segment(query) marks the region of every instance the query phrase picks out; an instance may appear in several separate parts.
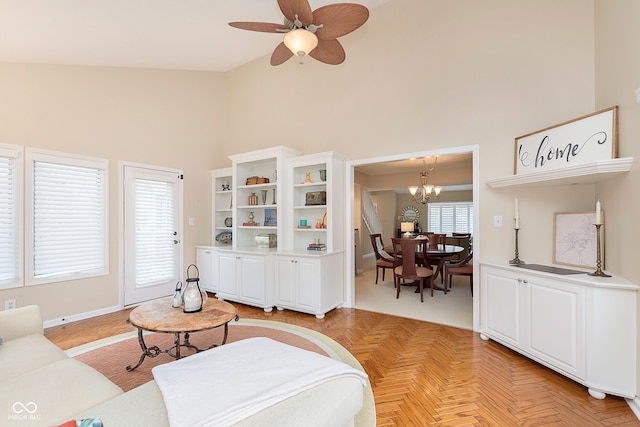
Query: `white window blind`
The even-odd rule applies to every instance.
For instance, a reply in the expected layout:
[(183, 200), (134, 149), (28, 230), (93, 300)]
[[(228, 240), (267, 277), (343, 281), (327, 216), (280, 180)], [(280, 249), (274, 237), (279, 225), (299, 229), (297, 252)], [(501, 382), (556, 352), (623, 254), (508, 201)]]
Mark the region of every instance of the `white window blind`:
[(452, 202), (448, 203), (430, 203), (428, 214), (428, 231), (436, 233), (441, 233), (450, 234), (454, 232), (459, 233), (473, 233), (473, 203), (469, 202)]
[(175, 235), (174, 203), (175, 198), (174, 191), (174, 184), (170, 182), (141, 179), (135, 179), (135, 196), (136, 282), (136, 286), (149, 286), (176, 278), (175, 263), (175, 251), (177, 247), (174, 243)]
[(30, 255), (29, 283), (34, 284), (107, 274), (107, 240), (107, 162), (87, 160), (79, 158), (34, 153), (30, 161), (31, 187), (30, 237), (31, 241)]
[(21, 277), (22, 264), (21, 259), (21, 237), (22, 233), (20, 219), (22, 215), (21, 181), (22, 169), (22, 150), (0, 147), (0, 289), (21, 286), (22, 282)]

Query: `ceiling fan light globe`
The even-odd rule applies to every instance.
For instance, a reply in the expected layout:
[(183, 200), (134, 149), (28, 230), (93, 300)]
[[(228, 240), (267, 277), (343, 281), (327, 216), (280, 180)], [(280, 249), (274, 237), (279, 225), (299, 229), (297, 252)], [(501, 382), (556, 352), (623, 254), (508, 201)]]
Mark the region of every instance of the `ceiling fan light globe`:
[(318, 39), (315, 34), (307, 30), (298, 28), (290, 31), (285, 34), (283, 41), (285, 45), (294, 55), (303, 56), (308, 55), (318, 44)]

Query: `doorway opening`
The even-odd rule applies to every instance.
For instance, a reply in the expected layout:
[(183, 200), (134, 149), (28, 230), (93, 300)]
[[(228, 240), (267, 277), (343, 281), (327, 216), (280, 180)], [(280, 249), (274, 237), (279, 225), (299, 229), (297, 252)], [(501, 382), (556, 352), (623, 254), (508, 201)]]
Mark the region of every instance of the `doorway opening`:
[[(357, 307), (356, 292), (356, 285), (357, 265), (360, 255), (357, 249), (369, 244), (368, 233), (360, 228), (362, 186), (356, 178), (358, 168), (383, 167), (391, 162), (399, 162), (404, 160), (437, 156), (454, 156), (464, 154), (471, 154), (472, 169), (471, 174), (472, 179), (473, 223), (474, 259), (480, 259), (479, 197), (479, 145), (464, 146), (419, 152), (399, 154), (373, 158), (348, 161), (346, 169), (346, 189), (347, 199), (345, 204), (347, 225), (346, 242), (346, 258), (345, 281), (346, 285), (345, 306), (350, 307)], [(475, 297), (472, 302), (472, 330), (479, 330), (479, 298)], [(475, 261), (473, 280), (474, 295), (478, 295), (479, 271), (478, 263)], [(393, 304), (396, 295), (389, 294), (389, 304)], [(449, 294), (445, 296), (441, 291), (439, 296), (446, 298)], [(405, 292), (414, 292), (408, 288)]]

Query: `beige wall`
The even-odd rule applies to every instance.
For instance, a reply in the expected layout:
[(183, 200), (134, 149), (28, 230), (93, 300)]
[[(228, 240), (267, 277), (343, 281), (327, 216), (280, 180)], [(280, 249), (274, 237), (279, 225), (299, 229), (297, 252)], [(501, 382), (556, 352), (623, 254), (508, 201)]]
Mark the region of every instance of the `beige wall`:
[[(624, 218), (630, 210), (618, 183), (627, 195), (638, 180), (636, 172), (599, 187), (492, 191), (483, 181), (512, 173), (514, 137), (614, 104), (621, 104), (621, 154), (633, 155), (632, 142), (639, 132), (631, 123), (637, 115), (637, 106), (621, 95), (636, 88), (631, 75), (638, 76), (636, 34), (626, 35), (618, 28), (612, 33), (629, 38), (626, 43), (608, 38), (617, 16), (638, 8), (632, 0), (615, 2), (617, 6), (597, 6), (604, 15), (595, 22), (604, 30), (594, 32), (594, 1), (577, 0), (459, 0), (455, 2), (428, 0), (394, 0), (372, 11), (370, 20), (362, 29), (342, 38), (348, 57), (342, 66), (329, 66), (309, 60), (302, 66), (293, 61), (271, 68), (266, 57), (224, 74), (107, 68), (0, 64), (0, 141), (103, 157), (111, 160), (111, 274), (106, 278), (0, 292), (0, 300), (17, 295), (19, 305), (41, 303), (47, 319), (110, 306), (117, 304), (119, 258), (117, 252), (117, 160), (125, 160), (185, 169), (185, 219), (195, 217), (195, 227), (185, 226), (185, 263), (193, 258), (192, 244), (210, 241), (208, 169), (231, 165), (226, 155), (276, 145), (286, 145), (307, 153), (335, 150), (357, 159), (470, 145), (480, 145), (480, 228), (477, 242), (484, 258), (507, 260), (513, 256), (513, 233), (510, 227), (492, 228), (492, 215), (513, 216), (513, 197), (520, 197), (522, 224), (520, 256), (528, 262), (551, 263), (552, 212), (592, 209), (598, 193), (610, 218)], [(607, 247), (614, 271), (632, 280), (639, 278), (629, 242), (608, 222), (608, 242), (619, 241), (619, 249)], [(596, 50), (601, 57), (610, 46), (617, 46), (610, 69), (603, 58), (596, 62), (595, 36), (608, 41)], [(617, 75), (630, 66), (634, 69), (619, 83)], [(81, 294), (67, 305), (65, 296), (74, 291)], [(622, 90), (624, 80), (633, 87)], [(630, 219), (622, 220), (630, 228)]]
[[(613, 105), (619, 105), (619, 157), (634, 157), (634, 164), (631, 172), (621, 177), (606, 181), (596, 186), (596, 195), (601, 201), (606, 212), (605, 239), (606, 264), (608, 269), (638, 283), (640, 282), (640, 264), (637, 260), (638, 251), (636, 243), (640, 238), (640, 229), (637, 224), (637, 213), (640, 208), (640, 201), (637, 196), (640, 183), (640, 106), (635, 100), (634, 91), (640, 87), (640, 59), (638, 42), (640, 38), (640, 28), (637, 21), (640, 16), (640, 3), (636, 0), (618, 0), (614, 1), (597, 0), (595, 10), (596, 60), (595, 64), (596, 78), (596, 107), (601, 108)], [(640, 363), (637, 372), (637, 383), (640, 384)], [(640, 328), (638, 328), (639, 337), (638, 341), (640, 345)]]
[(306, 152), (333, 150), (342, 152), (351, 160), (478, 144), (480, 148), (480, 233), (492, 236), (482, 243), (483, 257), (507, 260), (513, 257), (513, 232), (510, 227), (492, 228), (492, 215), (513, 216), (513, 198), (520, 194), (523, 207), (522, 220), (528, 229), (522, 231), (521, 257), (543, 263), (551, 262), (553, 212), (594, 207), (594, 188), (579, 189), (566, 198), (561, 190), (538, 201), (537, 190), (522, 192), (509, 190), (493, 191), (483, 184), (485, 180), (512, 174), (514, 137), (591, 112), (594, 108), (594, 7), (592, 1), (570, 0), (517, 1), (499, 0), (476, 1), (394, 0), (372, 11), (370, 21), (360, 30), (343, 38), (348, 60), (343, 65), (331, 67), (309, 60), (302, 66), (291, 60), (278, 68), (270, 67), (266, 58), (256, 61), (224, 75), (231, 94), (226, 105), (227, 139), (254, 149), (281, 143)]
[[(223, 143), (223, 102), (225, 95), (219, 74), (207, 73), (90, 67), (0, 64), (0, 142), (4, 143), (105, 158), (109, 160), (110, 187), (109, 208), (110, 275), (104, 277), (33, 286), (0, 291), (0, 301), (16, 297), (18, 305), (39, 304), (46, 320), (106, 309), (120, 305), (119, 273), (120, 269), (119, 239), (118, 164), (121, 160), (184, 170), (184, 236), (185, 266), (194, 261), (194, 244), (210, 242), (210, 197), (209, 170), (224, 165), (224, 159), (220, 154)], [(194, 226), (187, 226), (188, 217), (194, 217)]]

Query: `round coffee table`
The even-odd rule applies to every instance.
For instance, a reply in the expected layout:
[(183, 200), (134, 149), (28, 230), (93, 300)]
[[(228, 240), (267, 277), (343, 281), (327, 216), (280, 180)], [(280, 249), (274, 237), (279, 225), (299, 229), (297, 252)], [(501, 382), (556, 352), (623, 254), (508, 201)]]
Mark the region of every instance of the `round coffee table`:
[[(236, 308), (227, 302), (210, 297), (205, 303), (201, 311), (193, 313), (184, 313), (182, 308), (172, 308), (171, 303), (171, 297), (145, 302), (130, 312), (128, 322), (138, 329), (138, 340), (143, 353), (135, 366), (126, 366), (127, 371), (131, 371), (140, 366), (146, 357), (154, 358), (163, 353), (180, 360), (180, 347), (187, 347), (199, 352), (225, 344), (228, 333), (228, 323), (232, 320), (238, 320)], [(212, 345), (205, 349), (201, 349), (189, 343), (189, 333), (217, 328), (224, 325), (224, 335), (221, 343)], [(174, 345), (165, 351), (156, 346), (147, 347), (143, 335), (143, 331), (174, 333)], [(182, 341), (180, 334), (184, 334)]]

